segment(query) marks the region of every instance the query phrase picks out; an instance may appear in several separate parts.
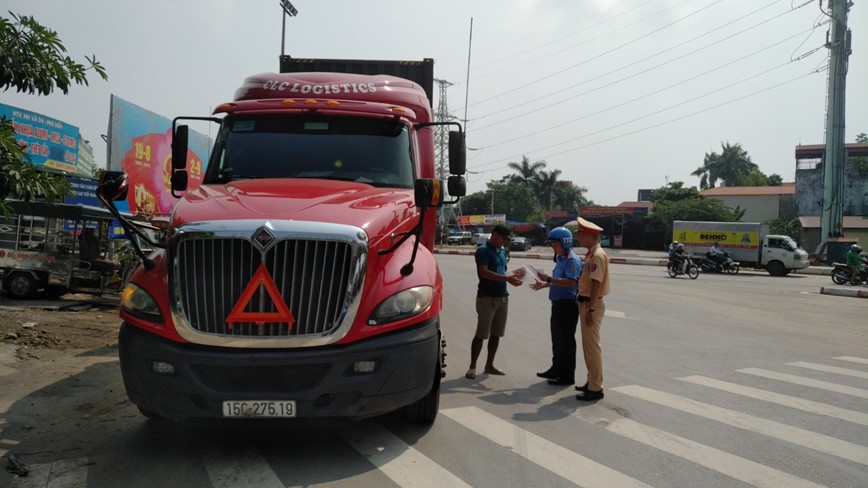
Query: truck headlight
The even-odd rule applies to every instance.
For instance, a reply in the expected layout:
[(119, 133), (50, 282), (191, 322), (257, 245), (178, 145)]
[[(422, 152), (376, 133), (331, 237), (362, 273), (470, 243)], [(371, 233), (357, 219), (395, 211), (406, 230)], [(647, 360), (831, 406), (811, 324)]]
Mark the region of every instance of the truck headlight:
[(123, 291), (121, 299), (121, 308), (136, 317), (156, 323), (163, 323), (163, 317), (154, 299), (142, 288), (134, 284), (127, 284)]
[(368, 321), (368, 325), (380, 325), (409, 317), (423, 313), (429, 309), (433, 301), (434, 291), (432, 287), (428, 286), (420, 286), (401, 291), (391, 296), (382, 302), (376, 309)]

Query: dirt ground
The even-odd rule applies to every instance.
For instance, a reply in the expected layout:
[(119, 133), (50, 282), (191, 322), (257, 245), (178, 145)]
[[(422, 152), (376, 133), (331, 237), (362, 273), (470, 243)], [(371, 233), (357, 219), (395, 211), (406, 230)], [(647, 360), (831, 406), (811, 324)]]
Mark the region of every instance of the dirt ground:
[(118, 313), (119, 296), (108, 296), (98, 297), (81, 294), (68, 294), (56, 300), (41, 300), (19, 301), (9, 299), (4, 295), (0, 295), (0, 342), (17, 347), (16, 356), (23, 360), (38, 359), (52, 355), (57, 352), (78, 349), (88, 350), (98, 348), (116, 346), (120, 320)]

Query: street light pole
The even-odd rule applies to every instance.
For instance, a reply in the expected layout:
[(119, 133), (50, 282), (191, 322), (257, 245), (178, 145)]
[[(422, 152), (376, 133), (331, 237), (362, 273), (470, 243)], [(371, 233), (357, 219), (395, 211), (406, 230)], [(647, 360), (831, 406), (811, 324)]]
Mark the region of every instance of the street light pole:
[(298, 12), (292, 4), (287, 0), (280, 0), (280, 5), (284, 13), (282, 17), (282, 25), (281, 48), (281, 56), (285, 56), (285, 39), (286, 17), (287, 15), (291, 17), (296, 16)]

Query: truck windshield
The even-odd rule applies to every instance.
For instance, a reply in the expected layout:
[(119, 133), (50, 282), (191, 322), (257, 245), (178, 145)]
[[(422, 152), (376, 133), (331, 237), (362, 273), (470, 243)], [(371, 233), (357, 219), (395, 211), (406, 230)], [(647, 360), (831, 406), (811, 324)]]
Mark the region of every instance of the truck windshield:
[(792, 239), (788, 237), (783, 240), (783, 243), (784, 247), (790, 251), (795, 251), (800, 248), (799, 247), (798, 243), (797, 243)]
[(398, 121), (341, 117), (312, 117), (263, 115), (230, 118), (225, 121), (218, 136), (212, 161), (205, 179), (206, 183), (225, 183), (233, 180), (255, 178), (304, 178), (331, 179), (364, 183), (380, 187), (412, 188), (414, 179), (410, 139), (408, 126)]

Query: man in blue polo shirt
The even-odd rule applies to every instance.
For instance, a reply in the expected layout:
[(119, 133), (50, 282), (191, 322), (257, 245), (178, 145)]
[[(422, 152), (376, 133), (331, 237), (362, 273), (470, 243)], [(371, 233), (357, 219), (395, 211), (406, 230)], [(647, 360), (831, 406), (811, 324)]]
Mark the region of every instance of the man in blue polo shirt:
[(511, 233), (510, 227), (499, 223), (493, 230), (487, 242), (476, 249), (475, 258), (479, 282), (476, 301), (477, 321), (477, 328), (471, 344), (471, 357), (470, 366), (464, 377), (475, 380), (476, 374), (476, 365), (484, 341), (488, 340), (487, 360), (483, 372), (487, 374), (504, 375), (503, 371), (494, 366), (494, 360), (499, 344), (499, 339), (504, 336), (507, 319), (508, 301), (507, 283), (518, 287), (522, 282), (518, 275), (506, 275), (506, 257), (503, 247), (509, 240)]

